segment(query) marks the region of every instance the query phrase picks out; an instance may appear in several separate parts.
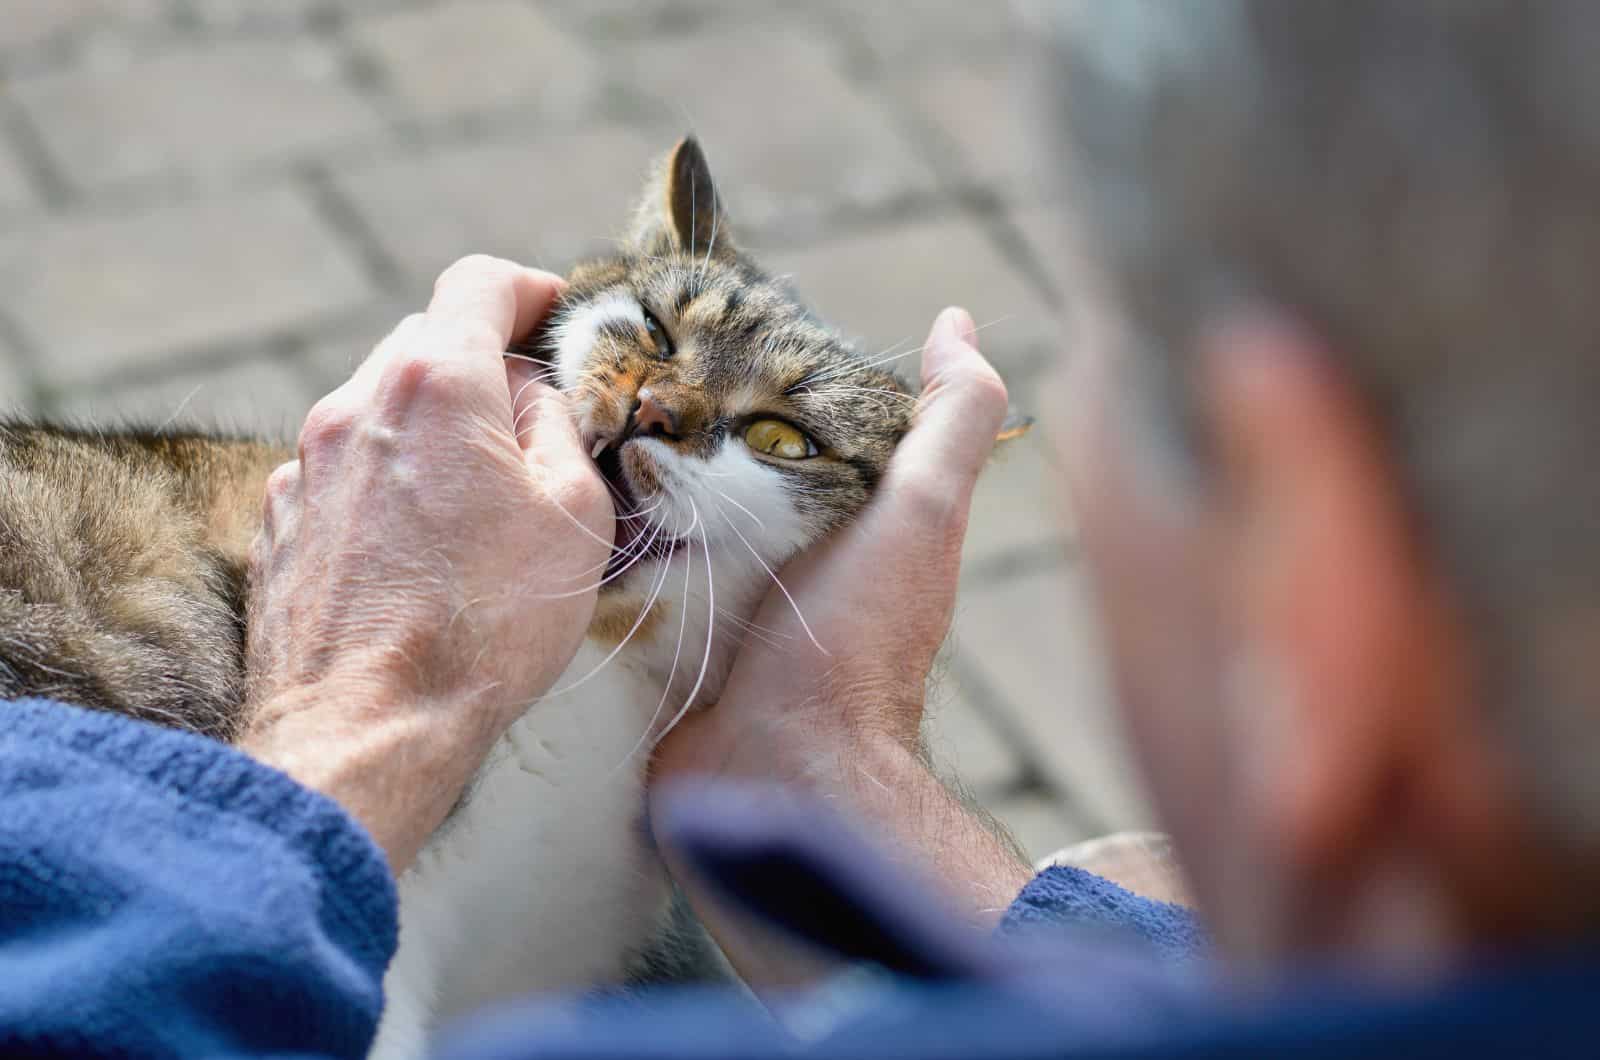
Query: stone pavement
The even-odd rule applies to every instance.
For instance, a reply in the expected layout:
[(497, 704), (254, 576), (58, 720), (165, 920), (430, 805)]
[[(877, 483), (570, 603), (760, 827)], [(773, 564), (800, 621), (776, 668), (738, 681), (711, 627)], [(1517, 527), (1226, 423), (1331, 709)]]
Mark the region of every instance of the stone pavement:
[[(292, 434), (305, 411), (403, 314), (420, 305), (436, 272), (467, 251), (493, 252), (557, 270), (616, 231), (648, 161), (689, 128), (700, 134), (745, 243), (869, 350), (914, 349), (942, 305), (967, 305), (1020, 407), (1037, 413), (1063, 292), (1060, 258), (1048, 235), (1060, 218), (1011, 79), (1020, 62), (1003, 0), (5, 0), (0, 19), (0, 405), (74, 418), (211, 424)], [(1053, 497), (1056, 456), (1039, 429), (997, 458), (978, 494), (955, 633), (934, 695), (931, 728), (938, 754), (1036, 855), (1093, 833), (1148, 823), (1112, 725), (1071, 538)]]

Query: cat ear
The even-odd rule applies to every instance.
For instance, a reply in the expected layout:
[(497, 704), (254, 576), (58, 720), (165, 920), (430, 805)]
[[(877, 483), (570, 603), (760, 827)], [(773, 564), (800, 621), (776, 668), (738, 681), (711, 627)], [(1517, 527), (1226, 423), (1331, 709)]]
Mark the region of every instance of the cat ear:
[(696, 255), (720, 256), (731, 252), (732, 247), (729, 230), (720, 195), (715, 188), (705, 156), (696, 139), (691, 136), (680, 141), (663, 161), (647, 189), (630, 238), (634, 246), (645, 253), (659, 253), (670, 250)]

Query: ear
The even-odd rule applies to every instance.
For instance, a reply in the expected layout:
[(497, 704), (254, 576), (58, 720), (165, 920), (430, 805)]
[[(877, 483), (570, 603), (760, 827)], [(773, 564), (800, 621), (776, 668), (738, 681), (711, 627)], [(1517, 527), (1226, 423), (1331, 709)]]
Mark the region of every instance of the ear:
[(681, 252), (694, 256), (722, 256), (732, 252), (731, 236), (720, 196), (713, 182), (705, 156), (696, 139), (691, 136), (681, 140), (658, 166), (638, 210), (630, 238), (635, 247), (645, 253)]
[(1239, 760), (1243, 804), (1255, 807), (1278, 845), (1309, 878), (1342, 879), (1405, 826), (1418, 774), (1460, 772), (1464, 763), (1438, 760), (1469, 706), (1462, 692), (1461, 656), (1415, 528), (1399, 474), (1372, 412), (1310, 340), (1286, 326), (1253, 322), (1217, 335), (1206, 349), (1203, 401), (1219, 483), (1216, 536), (1226, 592), (1225, 617), (1244, 681), (1232, 690), (1230, 745)]

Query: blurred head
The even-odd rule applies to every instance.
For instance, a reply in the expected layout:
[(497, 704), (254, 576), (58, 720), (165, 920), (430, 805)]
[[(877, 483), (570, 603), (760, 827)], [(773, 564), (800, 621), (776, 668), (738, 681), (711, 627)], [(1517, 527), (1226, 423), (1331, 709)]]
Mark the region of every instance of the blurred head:
[(1054, 103), (1066, 140), (1079, 262), (1067, 446), (1077, 512), (1099, 587), (1120, 691), (1151, 788), (1226, 946), (1261, 965), (1313, 952), (1410, 970), (1452, 963), (1466, 952), (1540, 945), (1600, 927), (1600, 529), (1600, 231), (1600, 9), (1584, 0), (1526, 3), (1229, 0), (1048, 5)]

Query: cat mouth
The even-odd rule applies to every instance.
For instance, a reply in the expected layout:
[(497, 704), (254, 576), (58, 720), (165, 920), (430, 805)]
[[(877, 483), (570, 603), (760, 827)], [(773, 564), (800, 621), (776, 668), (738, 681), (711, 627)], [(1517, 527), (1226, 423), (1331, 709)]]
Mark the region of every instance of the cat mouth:
[(594, 458), (597, 468), (612, 490), (619, 515), (615, 522), (613, 550), (603, 577), (607, 583), (625, 567), (644, 558), (663, 560), (670, 558), (685, 542), (686, 538), (669, 537), (644, 515), (635, 514), (652, 506), (640, 504), (623, 464), (622, 450), (627, 445), (626, 441), (599, 448)]

